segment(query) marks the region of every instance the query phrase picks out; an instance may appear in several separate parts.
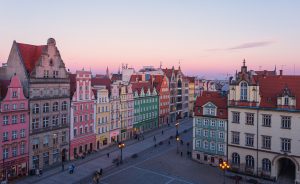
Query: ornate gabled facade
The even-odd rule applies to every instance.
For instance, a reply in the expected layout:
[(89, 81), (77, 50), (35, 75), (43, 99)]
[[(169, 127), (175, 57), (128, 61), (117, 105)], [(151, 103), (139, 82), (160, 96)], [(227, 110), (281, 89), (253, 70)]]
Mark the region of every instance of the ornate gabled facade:
[(96, 95), (96, 119), (95, 123), (96, 123), (95, 127), (96, 137), (96, 145), (97, 149), (101, 149), (106, 147), (111, 143), (110, 134), (111, 123), (110, 98), (110, 88), (111, 83), (110, 79), (106, 76), (105, 78), (92, 78), (92, 84), (94, 92)]
[(201, 96), (197, 97), (197, 98), (194, 110), (193, 133), (193, 151), (192, 158), (200, 162), (217, 166), (224, 161), (227, 161), (227, 123), (228, 118), (227, 115), (227, 97), (219, 92), (215, 91), (204, 91)]
[(159, 98), (159, 127), (164, 126), (170, 123), (169, 118), (169, 114), (170, 108), (169, 110), (170, 104), (170, 98), (169, 83), (168, 78), (164, 75), (152, 75), (153, 79), (153, 86), (157, 91)]
[(159, 127), (158, 126), (158, 121), (159, 103), (157, 91), (150, 81), (140, 81), (132, 83), (132, 85), (134, 96), (134, 118), (135, 116), (134, 125), (134, 129), (135, 135), (138, 135), (143, 133), (151, 129)]
[(189, 92), (188, 80), (186, 79), (181, 71), (180, 67), (176, 70), (175, 70), (173, 65), (172, 69), (163, 69), (163, 71), (168, 78), (169, 79), (170, 99), (170, 118), (171, 122), (175, 122), (177, 117), (184, 118), (185, 118), (189, 116), (188, 98)]
[(299, 126), (300, 106), (299, 102), (300, 100), (300, 76), (293, 76), (283, 75), (281, 70), (279, 75), (262, 73), (257, 74), (247, 70), (247, 68), (244, 62), (240, 72), (237, 73), (235, 79), (230, 81), (230, 89), (228, 97), (228, 158), (232, 169), (236, 171), (267, 178), (283, 181), (283, 177), (285, 181), (300, 182), (300, 150), (298, 145), (300, 125)]
[(23, 87), (18, 77), (15, 74), (10, 81), (0, 81), (0, 118), (1, 122), (0, 129), (0, 140), (1, 144), (0, 149), (0, 161), (1, 159), (0, 167), (1, 181), (6, 178), (10, 180), (17, 177), (24, 176), (28, 175), (29, 165), (28, 159), (29, 135), (29, 118), (28, 99), (24, 95), (23, 91)]
[(72, 89), (71, 93), (72, 97), (71, 102), (71, 113), (70, 136), (70, 158), (75, 159), (80, 157), (85, 156), (95, 150), (96, 150), (96, 145), (95, 140), (96, 142), (95, 125), (95, 111), (96, 107), (94, 93), (92, 89), (91, 82), (91, 75), (92, 75), (90, 71), (77, 71), (76, 74), (70, 74), (71, 80), (71, 89)]
[(69, 77), (65, 67), (64, 63), (56, 46), (56, 42), (53, 38), (49, 38), (46, 45), (38, 46), (14, 42), (5, 68), (6, 72), (6, 77), (9, 78), (15, 73), (19, 77), (24, 88), (25, 96), (29, 96), (30, 118), (30, 134), (29, 157), (29, 169), (39, 168), (43, 168), (54, 164), (58, 164), (63, 161), (68, 159), (69, 143), (69, 134), (70, 98), (70, 90)]
[(112, 84), (111, 86), (110, 105), (111, 124), (110, 131), (110, 139), (111, 143), (116, 143), (120, 141), (121, 140), (120, 137), (120, 100), (119, 85), (117, 84)]

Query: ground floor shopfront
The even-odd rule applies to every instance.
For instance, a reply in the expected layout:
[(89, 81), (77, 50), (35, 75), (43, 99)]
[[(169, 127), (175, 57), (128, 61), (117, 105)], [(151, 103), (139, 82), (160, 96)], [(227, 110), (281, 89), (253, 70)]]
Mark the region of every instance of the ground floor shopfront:
[(133, 129), (135, 134), (141, 134), (154, 128), (158, 128), (158, 119), (156, 118), (154, 119), (152, 119), (144, 121), (137, 123), (136, 122), (133, 126)]
[(110, 140), (112, 144), (115, 143), (119, 142), (120, 140), (120, 129), (114, 129), (116, 130), (111, 130), (110, 133)]
[(159, 118), (159, 127), (161, 127), (165, 126), (169, 124), (169, 114), (161, 114)]
[(6, 178), (9, 180), (28, 175), (28, 171), (29, 167), (28, 162), (28, 155), (26, 154), (27, 155), (22, 155), (22, 157), (15, 157), (3, 160), (2, 161), (0, 164), (0, 181)]
[(106, 147), (110, 144), (110, 133), (108, 132), (107, 132), (100, 134), (96, 135), (96, 147), (97, 151), (98, 149), (102, 149)]
[(216, 155), (208, 154), (203, 152), (195, 151), (195, 149), (192, 153), (192, 158), (198, 162), (205, 164), (208, 164), (214, 166), (220, 166), (218, 165), (224, 161), (227, 161), (227, 158), (223, 155)]
[(71, 140), (70, 147), (70, 159), (72, 160), (86, 155), (87, 154), (91, 153), (92, 151), (96, 150), (96, 144), (95, 142), (96, 138), (95, 134), (90, 134), (92, 135), (87, 135), (75, 138), (76, 139)]

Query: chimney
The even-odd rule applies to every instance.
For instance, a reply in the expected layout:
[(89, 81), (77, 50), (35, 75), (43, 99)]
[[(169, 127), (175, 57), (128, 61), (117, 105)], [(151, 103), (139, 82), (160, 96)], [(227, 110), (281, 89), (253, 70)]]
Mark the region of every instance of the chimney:
[(280, 76), (284, 75), (283, 74), (283, 70), (280, 70)]

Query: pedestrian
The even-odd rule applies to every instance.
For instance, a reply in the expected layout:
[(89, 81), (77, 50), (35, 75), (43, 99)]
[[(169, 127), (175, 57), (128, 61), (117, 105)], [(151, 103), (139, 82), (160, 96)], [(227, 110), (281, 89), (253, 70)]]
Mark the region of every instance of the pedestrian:
[(108, 151), (107, 156), (109, 159), (110, 154)]
[(38, 167), (35, 172), (36, 175), (39, 176), (40, 176)]
[(93, 178), (93, 183), (96, 184), (97, 184), (97, 173), (94, 173)]
[(144, 141), (144, 135), (142, 135), (143, 139)]
[(73, 163), (71, 166), (72, 170), (72, 174), (73, 174), (75, 169), (75, 165)]
[(102, 176), (103, 170), (101, 167), (99, 174), (101, 175), (99, 176)]
[(164, 133), (163, 129), (161, 133), (162, 133), (163, 136)]
[(96, 183), (99, 184), (100, 175), (98, 173), (96, 176)]
[(156, 137), (154, 135), (153, 139), (154, 143), (156, 141)]
[(72, 174), (72, 166), (70, 165), (68, 166), (69, 174)]
[(168, 140), (168, 144), (170, 145), (170, 140)]
[(39, 169), (39, 174), (41, 177), (43, 173), (42, 169)]
[(183, 152), (181, 151), (180, 155), (181, 153), (181, 158), (183, 156)]

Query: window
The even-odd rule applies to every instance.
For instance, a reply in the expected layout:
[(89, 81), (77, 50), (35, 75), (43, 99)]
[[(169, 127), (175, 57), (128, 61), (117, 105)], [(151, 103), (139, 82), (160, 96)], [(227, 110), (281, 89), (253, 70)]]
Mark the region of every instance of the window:
[(224, 132), (219, 132), (219, 137), (220, 139), (224, 139)]
[(38, 104), (34, 104), (33, 110), (33, 114), (35, 114), (39, 113), (39, 105)]
[(43, 144), (44, 147), (48, 147), (49, 145), (49, 135), (45, 135), (44, 137)]
[(32, 129), (38, 129), (39, 127), (39, 118), (33, 118), (32, 121)]
[(87, 133), (88, 131), (88, 127), (86, 125), (84, 130), (86, 130), (83, 132)]
[(74, 136), (77, 136), (77, 129), (74, 129)]
[(253, 156), (249, 155), (247, 155), (246, 158), (246, 166), (247, 168), (251, 168), (254, 169), (254, 160)]
[(219, 144), (218, 146), (218, 150), (219, 152), (223, 152), (224, 150), (224, 145), (223, 144)]
[(58, 110), (58, 102), (54, 102), (53, 105), (53, 112), (59, 111)]
[(271, 170), (271, 161), (269, 159), (265, 158), (262, 160), (262, 170), (266, 172), (270, 172)]
[(284, 105), (287, 106), (289, 105), (289, 97), (285, 97), (284, 100)]
[(204, 126), (208, 126), (209, 119), (208, 121), (208, 119), (204, 119)]
[(26, 104), (22, 103), (20, 105), (20, 109), (24, 109), (25, 105)]
[(215, 137), (215, 131), (210, 131), (210, 135), (212, 139), (213, 138)]
[(66, 143), (67, 135), (66, 131), (63, 131), (62, 133), (62, 137), (61, 137), (63, 144), (65, 141)]
[(232, 123), (240, 123), (240, 113), (238, 112), (232, 112)]
[(220, 121), (219, 123), (219, 127), (224, 127), (224, 121)]
[(240, 88), (241, 92), (240, 91), (241, 97), (239, 98), (243, 101), (246, 101), (247, 100), (247, 96), (248, 90), (247, 88), (248, 86), (246, 82), (242, 82), (241, 85), (241, 90)]
[(48, 166), (49, 164), (49, 152), (45, 152), (44, 154), (43, 152), (43, 160), (44, 166)]
[(21, 129), (20, 133), (20, 137), (23, 138), (25, 137), (25, 129)]
[(3, 159), (7, 159), (9, 154), (8, 149), (9, 148), (4, 148), (3, 151)]
[(286, 152), (290, 152), (291, 150), (291, 139), (283, 138), (281, 138), (281, 151)]
[(58, 126), (59, 122), (59, 118), (57, 114), (56, 116), (52, 116), (52, 126), (55, 126), (53, 127)]
[(15, 157), (17, 156), (17, 147), (12, 147), (12, 156)]
[(34, 138), (32, 142), (33, 150), (36, 149), (38, 149), (39, 145), (39, 138)]
[(263, 126), (267, 127), (271, 127), (271, 115), (264, 114), (263, 116), (262, 114), (262, 118)]
[(45, 128), (49, 127), (49, 117), (43, 117), (43, 128)]
[(9, 116), (5, 115), (3, 117), (3, 125), (7, 125), (8, 123), (8, 117)]
[(17, 131), (13, 130), (12, 133), (12, 140), (17, 139)]
[(18, 116), (14, 115), (12, 117), (12, 124), (16, 124), (17, 122), (17, 117)]
[(211, 116), (215, 116), (215, 108), (205, 108), (204, 112), (206, 112), (203, 114)]
[(203, 133), (204, 137), (208, 137), (208, 130), (204, 130), (204, 135)]
[(45, 113), (49, 112), (49, 103), (45, 103), (43, 106), (43, 112)]
[(240, 165), (240, 157), (238, 153), (232, 153), (232, 164), (235, 165)]
[(13, 91), (12, 96), (13, 98), (17, 98), (17, 91)]
[(62, 110), (64, 110), (62, 111), (67, 110), (67, 102), (65, 101), (63, 101), (62, 106)]
[(17, 109), (17, 105), (15, 104), (13, 104), (13, 110), (16, 110)]
[(254, 125), (254, 113), (246, 113), (246, 124), (249, 125)]
[(20, 149), (20, 153), (22, 156), (25, 152), (25, 143), (23, 142), (21, 142)]
[(262, 148), (267, 149), (271, 149), (271, 136), (268, 136), (262, 135)]
[(64, 113), (61, 117), (61, 124), (66, 124), (67, 122), (67, 115), (65, 114)]
[(25, 114), (21, 114), (20, 117), (20, 121), (21, 123), (25, 123)]
[(204, 143), (204, 149), (208, 149), (208, 142), (206, 141), (202, 142)]
[(53, 161), (54, 163), (59, 161), (59, 149), (54, 149), (52, 154), (53, 156)]
[(196, 147), (200, 148), (201, 146), (201, 140), (196, 140)]
[(8, 104), (4, 104), (4, 108), (5, 110), (9, 110), (9, 108)]
[(281, 116), (281, 128), (286, 129), (290, 129), (291, 127), (291, 117), (289, 116)]
[(238, 132), (232, 132), (232, 144), (239, 144), (239, 140), (241, 139), (239, 139), (240, 133)]
[(245, 145), (248, 146), (253, 147), (254, 145), (253, 146), (254, 142), (254, 134), (250, 134), (246, 133), (245, 136), (246, 141)]
[(211, 150), (215, 150), (215, 143), (213, 142), (210, 143), (210, 148)]
[(3, 142), (8, 141), (8, 132), (3, 132)]
[(215, 120), (211, 120), (211, 125), (213, 128), (216, 124), (216, 121)]

